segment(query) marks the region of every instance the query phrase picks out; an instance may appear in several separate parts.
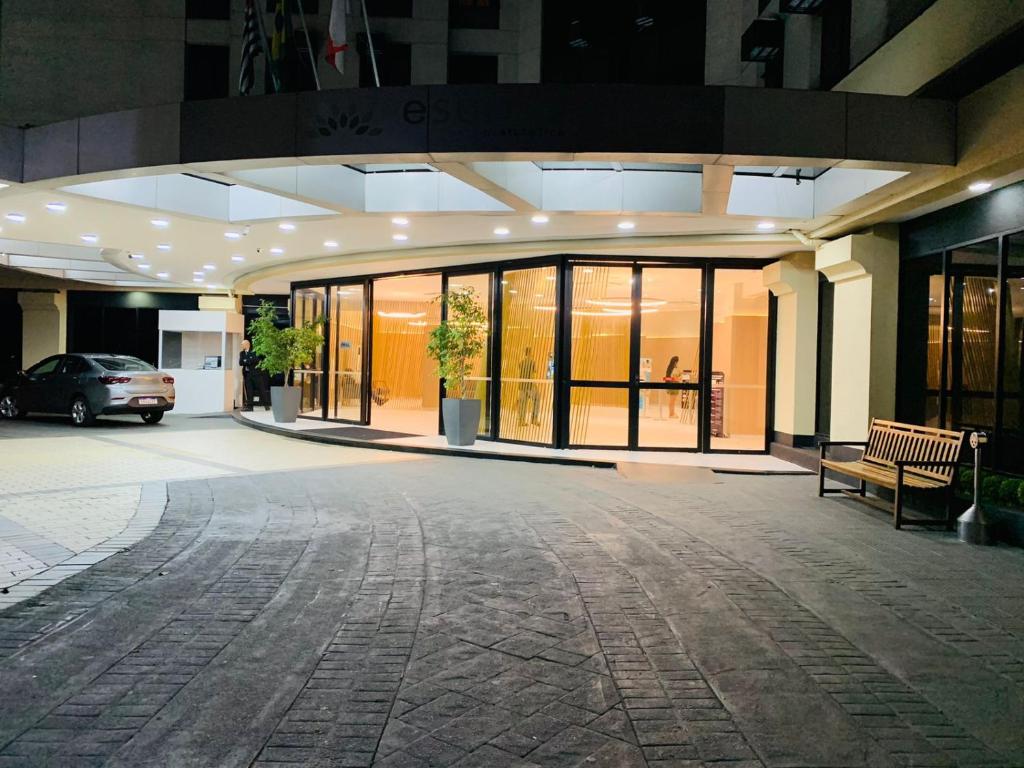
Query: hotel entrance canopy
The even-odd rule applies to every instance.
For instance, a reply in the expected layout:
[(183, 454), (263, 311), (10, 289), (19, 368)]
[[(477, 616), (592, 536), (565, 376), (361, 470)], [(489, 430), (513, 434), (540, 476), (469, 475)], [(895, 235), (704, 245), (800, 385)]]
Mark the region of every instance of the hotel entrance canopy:
[[(770, 258), (808, 247), (807, 237), (853, 208), (870, 205), (956, 161), (956, 108), (951, 102), (903, 97), (745, 88), (551, 84), (353, 89), (183, 103), (82, 118), (51, 125), (0, 131), (0, 213), (9, 217), (1, 235), (8, 265), (117, 285), (210, 285), (220, 289), (282, 291), (291, 279), (307, 279), (384, 260), (442, 259), (450, 263), (566, 252), (584, 252)], [(412, 218), (413, 226), (395, 231), (393, 218)]]

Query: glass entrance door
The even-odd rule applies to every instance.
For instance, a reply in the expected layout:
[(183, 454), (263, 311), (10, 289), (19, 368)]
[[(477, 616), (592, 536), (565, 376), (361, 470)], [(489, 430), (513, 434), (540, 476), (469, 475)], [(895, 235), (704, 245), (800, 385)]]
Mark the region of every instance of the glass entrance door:
[(363, 383), (366, 378), (366, 367), (367, 358), (364, 353), (366, 340), (366, 289), (363, 283), (330, 287), (329, 299), (330, 315), (327, 336), (331, 351), (329, 358), (327, 417), (359, 424), (368, 424), (368, 408)]
[(570, 272), (571, 318), (567, 323), (570, 370), (563, 401), (567, 416), (564, 427), (567, 447), (587, 447), (689, 451), (762, 451), (766, 450), (769, 317), (769, 298), (758, 269), (731, 269), (697, 266), (573, 263)]
[(573, 264), (572, 269), (568, 443), (570, 447), (645, 448), (700, 450), (700, 400), (703, 314), (701, 301), (703, 270), (699, 268), (660, 266)]

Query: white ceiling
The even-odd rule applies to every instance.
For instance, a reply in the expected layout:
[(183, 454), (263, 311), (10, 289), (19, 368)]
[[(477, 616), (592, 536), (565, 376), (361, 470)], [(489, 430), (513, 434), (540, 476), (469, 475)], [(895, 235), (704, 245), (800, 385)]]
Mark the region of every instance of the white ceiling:
[(702, 174), (690, 166), (606, 163), (612, 168), (583, 168), (568, 164), (486, 160), (411, 166), (393, 162), (307, 164), (294, 160), (218, 164), (217, 170), (182, 166), (149, 173), (96, 175), (0, 189), (0, 247), (9, 266), (112, 285), (188, 287), (208, 291), (285, 292), (293, 280), (481, 262), (567, 252), (587, 254), (771, 258), (807, 248), (790, 230), (808, 231), (827, 222), (866, 196), (879, 194), (905, 172), (834, 167), (811, 181), (771, 175), (774, 166), (764, 166), (765, 175), (734, 175), (726, 215), (702, 215)]

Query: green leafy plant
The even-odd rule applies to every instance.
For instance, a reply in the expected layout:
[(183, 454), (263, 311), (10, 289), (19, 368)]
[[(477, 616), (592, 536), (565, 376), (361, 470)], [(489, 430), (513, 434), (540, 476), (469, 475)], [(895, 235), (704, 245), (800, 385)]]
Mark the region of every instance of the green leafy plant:
[(276, 309), (275, 305), (268, 301), (261, 301), (256, 318), (251, 322), (248, 329), (251, 337), (253, 352), (260, 357), (257, 367), (271, 374), (288, 374), (291, 370), (312, 363), (316, 353), (323, 347), (324, 338), (320, 331), (324, 323), (323, 318), (319, 318), (309, 321), (298, 327), (279, 328), (275, 325)]
[(473, 362), (484, 350), (487, 336), (487, 317), (483, 308), (478, 302), (475, 291), (470, 286), (450, 291), (436, 299), (447, 307), (446, 319), (430, 332), (427, 352), (438, 364), (437, 374), (444, 379), (447, 397), (463, 400), (466, 394), (466, 379), (470, 375)]
[(983, 499), (990, 501), (997, 501), (999, 498), (1002, 479), (993, 475), (983, 476), (981, 489)]
[(1007, 505), (1012, 506), (1016, 505), (1021, 485), (1021, 481), (1013, 478), (1006, 478), (1000, 483), (999, 501)]

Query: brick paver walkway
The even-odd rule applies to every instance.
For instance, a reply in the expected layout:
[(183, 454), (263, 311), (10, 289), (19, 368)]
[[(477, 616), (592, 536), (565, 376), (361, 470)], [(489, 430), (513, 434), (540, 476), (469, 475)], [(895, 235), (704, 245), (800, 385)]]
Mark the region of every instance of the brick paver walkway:
[(847, 500), (816, 499), (813, 478), (688, 475), (685, 483), (638, 481), (600, 470), (441, 458), (397, 463), (210, 478), (170, 483), (168, 507), (157, 530), (144, 541), (0, 616), (0, 766), (586, 766), (679, 768), (685, 766), (1024, 766), (1024, 551), (965, 547), (945, 533), (892, 530), (887, 521)]

